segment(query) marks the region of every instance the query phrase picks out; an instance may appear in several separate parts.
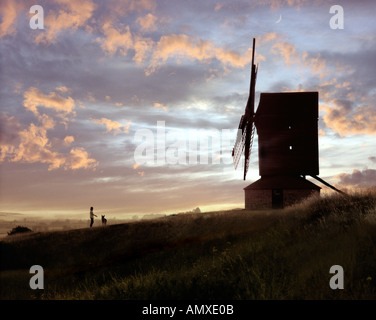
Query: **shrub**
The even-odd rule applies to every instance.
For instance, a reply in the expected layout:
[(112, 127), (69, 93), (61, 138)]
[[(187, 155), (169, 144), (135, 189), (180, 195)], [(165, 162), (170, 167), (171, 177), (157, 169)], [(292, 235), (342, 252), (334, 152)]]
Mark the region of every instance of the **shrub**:
[(8, 231), (8, 235), (12, 235), (20, 233), (23, 233), (32, 232), (32, 230), (26, 227), (20, 226), (18, 226), (14, 228), (9, 232)]

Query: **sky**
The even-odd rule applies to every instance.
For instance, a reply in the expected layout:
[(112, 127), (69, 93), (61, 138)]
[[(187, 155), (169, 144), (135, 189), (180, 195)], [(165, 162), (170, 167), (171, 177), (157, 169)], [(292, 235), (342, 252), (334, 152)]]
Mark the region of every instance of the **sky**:
[[(355, 189), (373, 187), (376, 183), (376, 40), (376, 2), (372, 0), (348, 1), (262, 0), (204, 0), (80, 0), (0, 0), (0, 213), (38, 214), (42, 216), (87, 217), (91, 206), (98, 215), (104, 213), (110, 218), (159, 213), (171, 213), (189, 211), (198, 207), (203, 211), (222, 209), (244, 208), (244, 187), (259, 179), (257, 145), (257, 135), (254, 141), (247, 181), (243, 180), (243, 160), (236, 171), (232, 162), (231, 151), (235, 140), (237, 127), (248, 98), (252, 44), (252, 38), (256, 39), (255, 61), (259, 68), (256, 86), (256, 107), (261, 92), (319, 91), (319, 176), (340, 189)], [(43, 10), (30, 10), (37, 3)]]

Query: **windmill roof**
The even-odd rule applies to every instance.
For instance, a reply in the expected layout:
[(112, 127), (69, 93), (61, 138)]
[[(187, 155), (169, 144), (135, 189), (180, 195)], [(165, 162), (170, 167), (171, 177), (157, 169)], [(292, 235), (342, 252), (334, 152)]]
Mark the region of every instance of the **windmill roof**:
[(244, 188), (244, 190), (277, 189), (311, 189), (320, 190), (321, 188), (313, 183), (301, 177), (297, 176), (264, 176), (260, 178), (260, 179)]
[(281, 115), (285, 114), (290, 118), (296, 116), (301, 117), (302, 115), (310, 117), (318, 117), (318, 92), (304, 91), (306, 92), (275, 92), (261, 93), (258, 108), (256, 114), (260, 115), (277, 114)]

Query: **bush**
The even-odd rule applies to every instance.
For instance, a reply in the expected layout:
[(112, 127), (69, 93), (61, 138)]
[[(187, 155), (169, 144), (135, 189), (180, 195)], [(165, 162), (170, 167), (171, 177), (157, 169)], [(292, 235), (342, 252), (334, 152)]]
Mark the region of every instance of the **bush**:
[(18, 226), (14, 228), (9, 232), (8, 231), (8, 235), (12, 235), (20, 233), (23, 233), (32, 232), (32, 230), (26, 227), (20, 226)]

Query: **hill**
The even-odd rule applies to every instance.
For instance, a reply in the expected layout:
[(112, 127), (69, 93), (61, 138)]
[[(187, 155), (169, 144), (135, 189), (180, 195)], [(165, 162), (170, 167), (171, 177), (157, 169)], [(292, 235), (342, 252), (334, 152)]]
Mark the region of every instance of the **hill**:
[[(259, 211), (236, 210), (219, 212), (179, 214), (151, 220), (145, 220), (101, 227), (49, 232), (37, 232), (6, 237), (0, 242), (1, 248), (1, 299), (232, 299), (376, 299), (376, 262), (375, 258), (376, 228), (376, 195), (372, 193), (362, 193), (344, 197), (340, 195), (310, 199), (303, 203), (283, 210)], [(32, 290), (29, 286), (30, 275), (29, 268), (37, 264), (44, 268), (44, 290)], [(329, 268), (334, 265), (343, 266), (345, 288), (341, 290), (332, 290), (329, 285), (330, 277)]]

